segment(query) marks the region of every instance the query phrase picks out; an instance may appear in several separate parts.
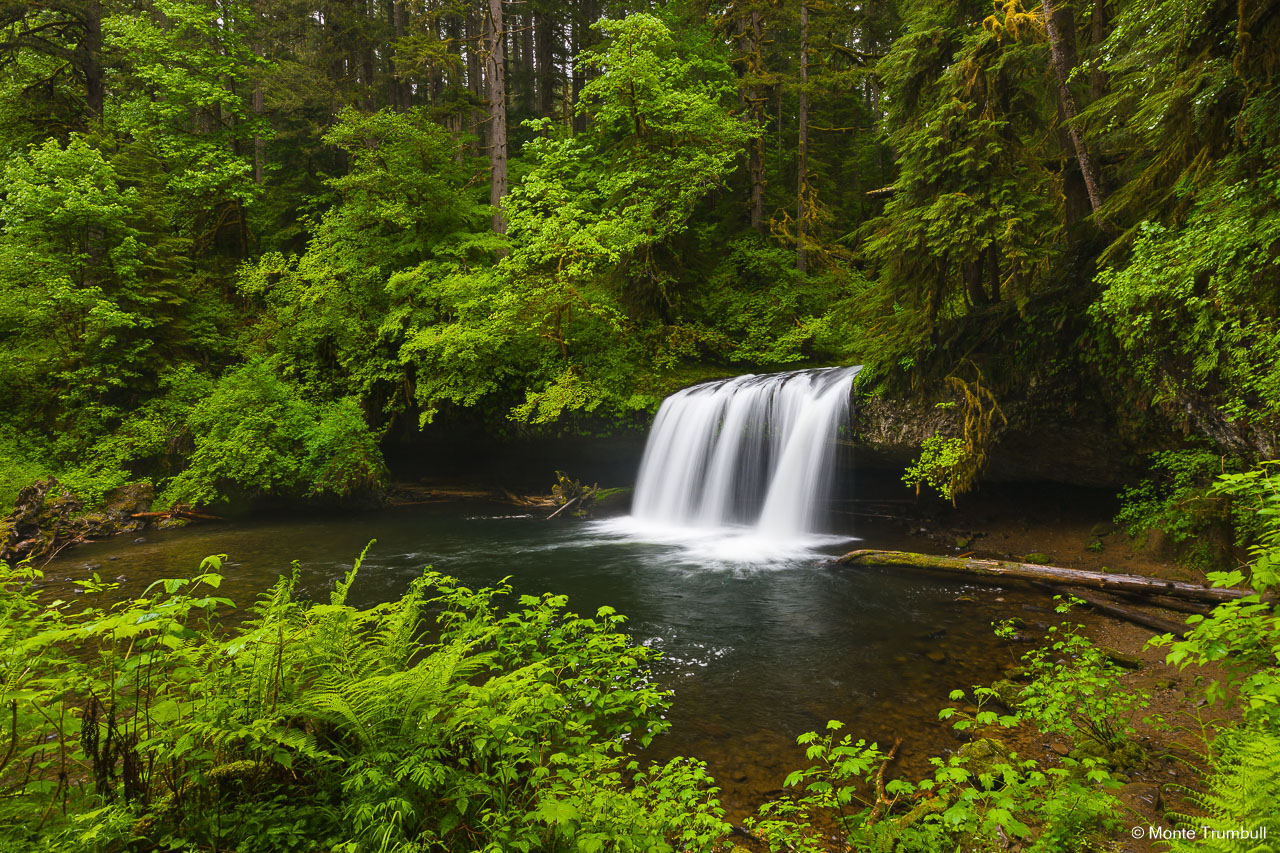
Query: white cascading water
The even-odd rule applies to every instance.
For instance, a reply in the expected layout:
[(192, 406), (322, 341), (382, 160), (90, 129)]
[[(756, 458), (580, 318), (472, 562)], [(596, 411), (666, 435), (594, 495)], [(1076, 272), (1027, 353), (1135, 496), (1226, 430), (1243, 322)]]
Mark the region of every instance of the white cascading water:
[(646, 445), (633, 500), (632, 521), (651, 527), (709, 529), (748, 526), (763, 541), (789, 541), (821, 532), (823, 510), (830, 488), (835, 443), (839, 426), (847, 421), (851, 385), (858, 366), (744, 376), (692, 386), (667, 398), (660, 407)]

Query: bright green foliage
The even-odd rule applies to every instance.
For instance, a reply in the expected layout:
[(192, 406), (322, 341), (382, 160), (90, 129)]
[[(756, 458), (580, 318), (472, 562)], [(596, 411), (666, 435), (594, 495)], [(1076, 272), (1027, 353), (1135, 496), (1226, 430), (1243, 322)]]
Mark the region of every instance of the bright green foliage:
[(1130, 393), (1139, 405), (1154, 404), (1169, 417), (1195, 428), (1220, 419), (1217, 408), (1247, 431), (1274, 432), (1280, 401), (1277, 266), (1280, 262), (1280, 187), (1275, 175), (1280, 149), (1280, 98), (1272, 82), (1279, 58), (1273, 48), (1280, 26), (1263, 3), (1208, 2), (1191, 7), (1178, 3), (1126, 3), (1105, 46), (1111, 91), (1086, 114), (1086, 122), (1105, 143), (1131, 153), (1120, 176), (1124, 179), (1108, 204), (1108, 215), (1127, 229), (1109, 252), (1096, 282), (1106, 290), (1090, 311), (1103, 333), (1104, 366), (1117, 370), (1134, 385)]
[[(1204, 814), (1183, 816), (1187, 826), (1209, 826), (1218, 831), (1267, 828), (1269, 840), (1280, 836), (1280, 823), (1276, 820), (1275, 795), (1280, 788), (1280, 760), (1275, 749), (1280, 737), (1280, 619), (1273, 600), (1264, 600), (1280, 583), (1280, 488), (1274, 462), (1260, 469), (1221, 477), (1219, 490), (1255, 510), (1261, 526), (1250, 549), (1252, 561), (1248, 583), (1256, 593), (1217, 606), (1208, 617), (1193, 615), (1186, 620), (1193, 626), (1184, 640), (1175, 642), (1169, 634), (1152, 640), (1153, 645), (1169, 645), (1168, 663), (1183, 667), (1208, 665), (1225, 674), (1225, 681), (1212, 680), (1205, 691), (1208, 699), (1238, 704), (1242, 717), (1240, 725), (1223, 730), (1208, 746), (1211, 771), (1206, 776), (1204, 789), (1192, 798)], [(1263, 849), (1232, 841), (1229, 835), (1209, 840), (1205, 850)], [(1215, 586), (1238, 586), (1246, 581), (1243, 571), (1210, 574)]]
[(1152, 471), (1147, 478), (1120, 491), (1122, 507), (1115, 519), (1131, 537), (1144, 541), (1151, 531), (1158, 530), (1177, 547), (1180, 559), (1187, 564), (1209, 567), (1221, 564), (1220, 548), (1216, 551), (1211, 533), (1232, 524), (1237, 539), (1245, 538), (1257, 523), (1252, 509), (1235, 509), (1214, 486), (1214, 478), (1227, 470), (1239, 469), (1236, 461), (1208, 450), (1193, 448), (1153, 453), (1149, 460)]
[(955, 437), (931, 436), (922, 443), (920, 456), (907, 469), (902, 479), (907, 485), (915, 488), (918, 494), (921, 484), (927, 484), (944, 498), (954, 503), (958, 471), (965, 459), (964, 440)]
[(1207, 790), (1190, 795), (1199, 813), (1176, 815), (1182, 825), (1195, 828), (1196, 842), (1190, 843), (1184, 839), (1173, 840), (1170, 850), (1179, 853), (1236, 853), (1240, 851), (1270, 851), (1276, 849), (1274, 840), (1280, 832), (1280, 820), (1277, 816), (1275, 804), (1280, 796), (1280, 768), (1276, 757), (1280, 754), (1280, 735), (1273, 731), (1260, 731), (1244, 729), (1225, 732), (1215, 740), (1211, 772), (1206, 779)]
[(459, 142), (420, 110), (407, 113), (380, 112), (370, 116), (346, 109), (325, 140), (351, 159), (352, 172), (329, 182), (341, 200), (316, 223), (307, 251), (295, 260), (273, 252), (241, 270), (238, 290), (261, 312), (252, 334), (254, 347), (279, 357), (284, 372), (312, 393), (329, 399), (354, 394), (365, 399), (373, 410), (399, 411), (412, 403), (413, 376), (404, 369), (401, 352), (408, 327), (421, 312), (429, 312), (431, 294), (407, 291), (394, 276), (399, 271), (426, 263), (432, 268), (465, 269), (489, 257), (497, 242), (475, 232), (486, 219), (485, 208), (464, 188), (471, 175), (470, 164), (460, 161)]
[(1151, 464), (1155, 472), (1152, 477), (1122, 491), (1121, 496), (1123, 506), (1116, 520), (1130, 536), (1139, 537), (1154, 527), (1162, 530), (1176, 542), (1184, 541), (1200, 531), (1204, 517), (1212, 511), (1214, 502), (1209, 493), (1213, 476), (1221, 472), (1223, 460), (1211, 452), (1201, 450), (1162, 451), (1152, 455)]
[(1044, 116), (1052, 111), (1045, 50), (1034, 18), (1013, 2), (983, 21), (991, 10), (947, 0), (919, 5), (878, 68), (886, 90), (885, 126), (899, 161), (895, 190), (882, 215), (866, 223), (866, 252), (880, 264), (881, 290), (867, 308), (894, 321), (878, 337), (879, 359), (892, 363), (905, 356), (919, 358), (940, 320), (1011, 297), (1023, 303), (1030, 297), (1030, 284), (1054, 255), (1052, 236), (1060, 220), (1049, 198), (1060, 193), (1058, 179), (1042, 163), (1055, 151), (1043, 129)]
[(197, 283), (178, 280), (174, 240), (164, 233), (165, 219), (148, 204), (149, 185), (130, 179), (135, 164), (128, 149), (111, 158), (86, 137), (74, 136), (64, 147), (51, 141), (9, 161), (4, 178), (8, 190), (0, 211), (0, 393), (11, 402), (4, 413), (14, 424), (37, 433), (29, 438), (34, 446), (40, 432), (57, 436), (51, 447), (32, 450), (51, 464), (78, 462), (91, 444), (119, 424), (128, 413), (162, 389), (163, 377), (174, 373), (165, 364), (178, 353), (217, 357), (227, 343), (218, 335), (225, 320), (217, 300), (198, 300)]
[[(976, 740), (949, 759), (933, 758), (934, 776), (914, 784), (902, 778), (886, 783), (876, 778), (886, 756), (873, 745), (809, 733), (798, 738), (814, 766), (790, 774), (786, 785), (804, 788), (796, 797), (767, 803), (752, 830), (768, 842), (770, 850), (791, 850), (818, 853), (829, 849), (818, 829), (832, 822), (846, 833), (848, 848), (870, 851), (905, 851), (925, 853), (946, 849), (993, 851), (1008, 848), (1010, 839), (1020, 839), (1027, 849), (1048, 853), (1093, 850), (1109, 831), (1119, 828), (1115, 800), (1108, 791), (1119, 786), (1096, 759), (1064, 759), (1058, 767), (1040, 767), (1035, 761), (1022, 760), (997, 741), (986, 738)], [(843, 725), (834, 721), (827, 726), (831, 732)]]
[(836, 732), (844, 726), (840, 721), (829, 721), (825, 736), (810, 732), (797, 737), (797, 744), (805, 747), (806, 759), (816, 763), (788, 775), (785, 786), (801, 788), (804, 792), (800, 797), (769, 802), (760, 809), (760, 820), (750, 823), (754, 832), (771, 844), (770, 849), (780, 849), (784, 846), (803, 851), (825, 850), (815, 832), (815, 822), (825, 815), (833, 818), (844, 833), (852, 832), (864, 820), (866, 810), (872, 807), (858, 789), (859, 783), (870, 782), (886, 756), (877, 746), (860, 739), (855, 743), (848, 734), (836, 739)]
[(127, 95), (114, 101), (108, 119), (112, 125), (153, 151), (163, 167), (167, 188), (181, 201), (183, 223), (188, 223), (197, 248), (211, 248), (226, 224), (240, 225), (239, 249), (246, 252), (244, 207), (258, 195), (244, 143), (269, 131), (262, 118), (251, 115), (244, 95), (250, 72), (263, 64), (246, 41), (253, 17), (248, 5), (232, 0), (214, 4), (197, 0), (156, 0), (150, 13), (111, 16), (104, 25), (105, 42), (129, 57)]
[(152, 311), (159, 299), (146, 289), (147, 246), (138, 238), (139, 192), (124, 186), (104, 156), (80, 136), (64, 147), (52, 141), (10, 161), (3, 177), (6, 192), (0, 215), (5, 227), (0, 239), (0, 311), (4, 326), (3, 383), (10, 399), (19, 399), (17, 387), (27, 383), (51, 388), (61, 406), (71, 410), (100, 403), (136, 383), (154, 340), (152, 327), (162, 318)]
[(584, 89), (579, 110), (592, 118), (588, 133), (573, 136), (549, 132), (525, 145), (528, 170), (506, 199), (510, 252), (493, 268), (474, 270), (462, 265), (425, 265), (394, 278), (392, 287), (412, 295), (416, 306), (400, 356), (417, 375), (416, 396), (424, 419), (430, 420), (444, 403), (474, 406), (493, 398), (525, 396), (511, 411), (517, 419), (546, 424), (571, 411), (592, 412), (603, 404), (618, 413), (655, 405), (655, 398), (635, 392), (636, 376), (650, 359), (671, 364), (660, 327), (641, 348), (636, 332), (672, 312), (672, 243), (685, 233), (693, 209), (722, 181), (748, 136), (723, 103), (732, 90), (724, 63), (681, 56), (667, 26), (654, 16), (638, 14), (598, 24), (609, 41), (587, 63), (599, 72)]
[(208, 558), (205, 573), (191, 581), (159, 581), (143, 597), (81, 612), (62, 601), (43, 605), (30, 585), (38, 572), (0, 567), (0, 702), (18, 713), (3, 766), (3, 842), (35, 849), (98, 850), (138, 844), (173, 849), (396, 851), (433, 850), (645, 851), (706, 850), (728, 830), (703, 766), (683, 759), (642, 769), (625, 755), (664, 728), (657, 716), (668, 700), (646, 677), (651, 651), (630, 645), (619, 629), (625, 618), (605, 607), (592, 619), (568, 613), (563, 596), (527, 596), (503, 605), (511, 587), (474, 591), (429, 571), (399, 600), (360, 611), (345, 603), (360, 562), (324, 604), (296, 600), (297, 572), (265, 595), (242, 626), (214, 632), (207, 620), (229, 601), (217, 597), (219, 559)]
[(318, 497), (339, 498), (366, 495), (381, 486), (384, 475), (380, 452), (356, 402), (348, 398), (320, 405), (305, 400), (294, 386), (278, 377), (264, 362), (255, 361), (227, 372), (205, 396), (193, 405), (185, 425), (193, 445), (186, 468), (169, 482), (160, 503), (212, 504), (227, 493), (259, 497), (309, 493)]
[(1141, 763), (1141, 753), (1134, 742), (1140, 713), (1149, 705), (1149, 698), (1140, 691), (1122, 688), (1119, 681), (1122, 670), (1082, 635), (1083, 625), (1050, 626), (1046, 645), (1031, 651), (1023, 658), (1033, 682), (1023, 688), (1018, 698), (1018, 711), (1031, 718), (1042, 731), (1061, 733), (1074, 738), (1078, 750), (1121, 768)]
[(843, 339), (844, 326), (832, 316), (831, 306), (849, 286), (845, 277), (833, 273), (805, 278), (795, 270), (793, 254), (755, 236), (749, 235), (731, 241), (708, 276), (707, 281), (680, 294), (681, 324), (657, 328), (668, 336), (661, 349), (671, 364), (710, 356), (726, 362), (781, 367), (815, 358), (838, 358), (845, 355), (857, 342)]
[(1198, 195), (1186, 222), (1171, 228), (1146, 221), (1139, 227), (1129, 263), (1102, 270), (1097, 281), (1106, 289), (1091, 312), (1115, 338), (1119, 355), (1155, 405), (1166, 405), (1210, 391), (1231, 417), (1266, 424), (1280, 415), (1280, 328), (1275, 311), (1280, 299), (1277, 273), (1280, 269), (1280, 177), (1216, 184)]

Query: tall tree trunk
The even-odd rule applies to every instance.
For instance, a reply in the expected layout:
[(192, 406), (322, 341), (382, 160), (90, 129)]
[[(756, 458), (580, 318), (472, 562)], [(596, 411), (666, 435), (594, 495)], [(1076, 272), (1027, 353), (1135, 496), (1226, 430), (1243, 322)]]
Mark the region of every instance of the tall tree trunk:
[(528, 11), (523, 14), (521, 31), (519, 35), (521, 63), (519, 79), (521, 90), (521, 108), (526, 115), (536, 115), (538, 106), (536, 98), (536, 68), (534, 54), (534, 33), (535, 19), (532, 12)]
[[(468, 13), (466, 25), (466, 42), (467, 56), (466, 60), (467, 82), (472, 104), (479, 105), (484, 99), (484, 85), (482, 72), (480, 43), (483, 31), (480, 14), (473, 10)], [(484, 149), (487, 132), (487, 127), (479, 121), (477, 111), (474, 107), (468, 114), (468, 130), (475, 137), (477, 152)]]
[(553, 20), (544, 10), (536, 14), (535, 52), (538, 100), (538, 114), (543, 117), (554, 117), (556, 113), (554, 98), (557, 76), (555, 65), (555, 37)]
[(503, 200), (507, 192), (507, 108), (505, 62), (504, 52), (506, 36), (503, 26), (502, 0), (488, 0), (488, 14), (486, 19), (488, 52), (487, 75), (489, 86), (489, 114), (491, 181), (490, 203), (495, 208), (491, 225), (495, 232), (506, 234), (506, 219), (502, 208)]
[[(264, 177), (265, 141), (261, 134), (255, 131), (252, 142), (253, 152), (253, 171), (255, 184), (263, 185)], [(261, 81), (254, 81), (254, 86), (251, 97), (251, 109), (256, 119), (260, 121), (264, 111), (264, 96)]]
[(585, 132), (586, 126), (586, 117), (577, 115), (576, 108), (582, 91), (585, 86), (585, 70), (578, 65), (587, 45), (586, 0), (579, 0), (573, 7), (571, 46), (571, 55), (568, 60), (572, 75), (572, 89), (570, 95), (570, 101), (572, 113), (572, 126), (575, 133)]
[(1068, 84), (1070, 74), (1076, 63), (1075, 25), (1070, 7), (1055, 9), (1053, 0), (1043, 0), (1044, 17), (1052, 64), (1057, 78), (1059, 103), (1087, 191), (1092, 211), (1096, 216), (1102, 205), (1099, 174), (1081, 133), (1074, 121), (1079, 111)]
[(363, 87), (363, 100), (367, 111), (372, 112), (376, 107), (376, 95), (374, 87), (375, 73), (375, 49), (371, 33), (375, 32), (374, 15), (374, 9), (370, 0), (364, 0), (362, 14), (362, 25), (364, 29), (362, 36), (363, 44), (359, 52), (360, 60), (360, 76)]
[(90, 125), (100, 123), (103, 115), (105, 96), (104, 78), (101, 60), (102, 42), (102, 13), (100, 0), (88, 0), (85, 12), (85, 38), (81, 49), (83, 53), (82, 63), (86, 90), (86, 106)]
[[(1109, 20), (1105, 2), (1101, 0), (1095, 0), (1091, 17), (1091, 36), (1092, 48), (1096, 57), (1099, 53), (1107, 36)], [(1095, 61), (1092, 65), (1092, 70), (1090, 76), (1090, 97), (1095, 101), (1106, 93), (1108, 82), (1104, 64), (1100, 61)]]
[(809, 32), (809, 0), (800, 0), (800, 74), (797, 170), (797, 213), (796, 226), (797, 248), (797, 269), (802, 273), (807, 272), (807, 227), (809, 215), (807, 202), (808, 186), (807, 164), (808, 144), (808, 54)]
[(988, 294), (984, 286), (984, 277), (986, 256), (985, 252), (981, 252), (975, 258), (962, 264), (962, 270), (966, 288), (970, 303), (973, 307), (980, 307), (989, 304)]
[(387, 11), (392, 41), (387, 47), (388, 90), (390, 106), (395, 111), (402, 112), (408, 109), (410, 97), (410, 87), (407, 81), (401, 79), (393, 58), (396, 46), (405, 34), (407, 20), (407, 11), (404, 0), (393, 0), (387, 3)]
[[(765, 178), (764, 155), (764, 96), (754, 81), (748, 88), (749, 111), (757, 126), (749, 145), (749, 168), (751, 185), (750, 206), (750, 216), (751, 228), (758, 232), (763, 232), (763, 217)], [(755, 80), (763, 73), (763, 29), (759, 9), (753, 9), (750, 18), (749, 72)]]
[(988, 282), (989, 284), (991, 301), (997, 303), (1001, 300), (1000, 255), (997, 244), (993, 243), (988, 246), (987, 255)]

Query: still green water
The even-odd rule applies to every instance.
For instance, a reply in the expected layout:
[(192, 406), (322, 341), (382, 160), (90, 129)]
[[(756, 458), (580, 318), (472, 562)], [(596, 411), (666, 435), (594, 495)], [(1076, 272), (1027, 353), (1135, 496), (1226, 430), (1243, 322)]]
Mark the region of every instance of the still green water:
[(301, 594), (322, 600), (370, 539), (377, 539), (348, 600), (360, 607), (397, 597), (427, 565), (474, 586), (492, 585), (509, 575), (517, 593), (565, 592), (574, 611), (589, 614), (605, 603), (628, 615), (634, 641), (663, 650), (657, 677), (674, 695), (670, 731), (651, 748), (653, 758), (690, 754), (707, 760), (722, 786), (731, 815), (741, 817), (805, 760), (794, 737), (840, 718), (851, 733), (886, 743), (903, 736), (906, 772), (928, 755), (959, 745), (935, 718), (951, 689), (992, 681), (1011, 654), (992, 638), (990, 623), (1020, 606), (1009, 594), (914, 574), (856, 571), (830, 565), (829, 557), (853, 547), (895, 547), (892, 533), (859, 527), (860, 540), (830, 540), (809, 552), (751, 561), (715, 559), (706, 542), (693, 552), (676, 542), (641, 542), (599, 523), (548, 521), (511, 507), (479, 503), (455, 503), (393, 508), (376, 513), (202, 525), (174, 531), (148, 531), (139, 543), (129, 536), (79, 547), (46, 568), (51, 585), (68, 587), (95, 570), (105, 579), (121, 579), (124, 592), (138, 592), (156, 578), (191, 574), (206, 554), (228, 553), (223, 591), (243, 607), (299, 560), (302, 570)]

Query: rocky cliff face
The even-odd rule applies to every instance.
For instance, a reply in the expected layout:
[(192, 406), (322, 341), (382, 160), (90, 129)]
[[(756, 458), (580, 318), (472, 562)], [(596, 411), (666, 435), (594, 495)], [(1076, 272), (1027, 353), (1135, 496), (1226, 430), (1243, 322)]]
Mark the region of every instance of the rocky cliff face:
[[(1128, 429), (1109, 417), (1102, 405), (1092, 405), (1029, 394), (1019, 399), (1001, 400), (1001, 409), (1008, 422), (994, 435), (982, 480), (1002, 482), (1026, 482), (1045, 481), (1110, 488), (1132, 482), (1139, 474), (1139, 455), (1152, 449), (1128, 436)], [(950, 395), (922, 396), (904, 397), (872, 396), (856, 397), (852, 406), (856, 465), (903, 469), (918, 456), (921, 443), (932, 435), (961, 436), (963, 428), (962, 401)], [(938, 403), (955, 405), (939, 409)]]
[[(1261, 416), (1233, 418), (1221, 409), (1212, 393), (1184, 395), (1156, 406), (1134, 404), (1133, 399), (1148, 399), (1153, 395), (1118, 386), (1095, 374), (1072, 375), (1063, 370), (1051, 378), (1032, 377), (1022, 388), (999, 394), (999, 405), (1008, 423), (995, 434), (982, 480), (1012, 482), (1044, 481), (1112, 488), (1132, 483), (1145, 474), (1144, 457), (1151, 452), (1183, 448), (1192, 442), (1248, 463), (1280, 457), (1280, 438), (1273, 422)], [(935, 386), (918, 393), (877, 395), (855, 392), (853, 404), (857, 464), (901, 469), (917, 458), (921, 442), (932, 435), (961, 436), (963, 400), (951, 390)]]

